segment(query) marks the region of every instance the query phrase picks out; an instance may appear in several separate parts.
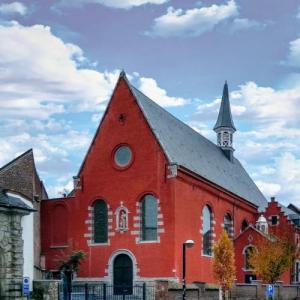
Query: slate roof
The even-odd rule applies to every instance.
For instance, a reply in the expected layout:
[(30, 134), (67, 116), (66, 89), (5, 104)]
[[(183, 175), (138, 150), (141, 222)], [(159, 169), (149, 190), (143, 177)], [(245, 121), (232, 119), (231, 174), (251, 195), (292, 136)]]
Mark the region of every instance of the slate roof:
[(295, 220), (300, 219), (300, 215), (296, 213), (296, 212), (285, 206), (279, 203), (278, 203), (281, 209), (287, 217), (291, 220)]
[(184, 167), (197, 174), (209, 181), (246, 200), (255, 205), (262, 211), (267, 205), (267, 201), (241, 164), (235, 157), (232, 162), (227, 159), (223, 152), (220, 148), (197, 132), (176, 118), (154, 102), (134, 87), (127, 82), (133, 93), (152, 130), (169, 161)]
[(223, 90), (223, 92), (220, 109), (219, 112), (216, 124), (215, 123), (214, 130), (215, 130), (222, 127), (231, 128), (235, 131), (236, 131), (233, 121), (230, 107), (229, 96), (228, 86), (227, 82), (225, 82)]
[(291, 211), (299, 215), (300, 215), (300, 209), (296, 206), (294, 204), (290, 203), (287, 207)]
[(0, 207), (12, 208), (16, 208), (28, 211), (36, 211), (27, 205), (20, 199), (16, 197), (10, 196), (12, 195), (7, 195), (7, 193), (4, 189), (0, 188)]

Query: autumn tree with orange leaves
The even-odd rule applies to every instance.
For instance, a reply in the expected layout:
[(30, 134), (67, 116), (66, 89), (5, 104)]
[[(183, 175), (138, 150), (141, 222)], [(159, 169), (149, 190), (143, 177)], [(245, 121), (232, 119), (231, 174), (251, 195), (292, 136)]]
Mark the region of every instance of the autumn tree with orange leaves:
[(260, 277), (264, 281), (268, 283), (273, 284), (280, 279), (281, 275), (290, 268), (293, 262), (295, 252), (295, 248), (293, 244), (287, 239), (281, 239), (277, 237), (269, 235), (269, 236), (264, 238), (262, 237), (255, 246), (256, 250), (249, 253), (249, 263), (254, 273)]
[(232, 240), (228, 236), (227, 232), (224, 229), (221, 234), (219, 239), (214, 246), (213, 251), (214, 251), (213, 270), (216, 281), (220, 284), (222, 292), (222, 299), (226, 299), (227, 295), (227, 291), (232, 288), (233, 283), (236, 276), (235, 264), (234, 253), (234, 248)]

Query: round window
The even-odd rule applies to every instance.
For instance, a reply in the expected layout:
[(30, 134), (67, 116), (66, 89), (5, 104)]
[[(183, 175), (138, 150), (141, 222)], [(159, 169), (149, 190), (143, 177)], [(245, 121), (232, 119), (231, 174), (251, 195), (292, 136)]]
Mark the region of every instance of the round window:
[(126, 167), (131, 162), (132, 158), (132, 152), (130, 148), (127, 146), (123, 145), (119, 147), (118, 147), (116, 151), (115, 150), (114, 159), (115, 163), (120, 167)]

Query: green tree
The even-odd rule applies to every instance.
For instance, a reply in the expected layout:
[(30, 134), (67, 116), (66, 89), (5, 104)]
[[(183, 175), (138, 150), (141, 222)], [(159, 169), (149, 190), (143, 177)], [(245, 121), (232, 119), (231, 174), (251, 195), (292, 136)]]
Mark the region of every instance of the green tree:
[(79, 251), (75, 251), (71, 253), (72, 254), (63, 259), (59, 260), (59, 269), (60, 271), (73, 273), (78, 271), (80, 266), (80, 265), (85, 258), (85, 254), (84, 251), (80, 250)]
[(227, 232), (223, 230), (218, 241), (215, 244), (213, 249), (214, 253), (213, 268), (214, 276), (218, 283), (220, 284), (222, 292), (222, 298), (225, 299), (228, 291), (232, 287), (236, 274), (235, 266), (234, 251), (233, 241), (229, 238)]
[(85, 258), (85, 254), (84, 252), (80, 250), (81, 251), (75, 251), (68, 255), (63, 259), (59, 259), (59, 269), (63, 274), (63, 278), (64, 284), (67, 288), (64, 288), (64, 295), (65, 299), (71, 299), (72, 282), (73, 274), (78, 271), (81, 263)]

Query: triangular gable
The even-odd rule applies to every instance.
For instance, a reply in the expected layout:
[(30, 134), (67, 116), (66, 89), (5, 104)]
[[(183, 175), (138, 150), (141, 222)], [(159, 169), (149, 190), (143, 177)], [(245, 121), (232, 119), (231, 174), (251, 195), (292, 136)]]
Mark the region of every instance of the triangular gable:
[(133, 99), (135, 99), (137, 106), (141, 111), (144, 117), (144, 119), (158, 144), (159, 144), (161, 149), (164, 154), (166, 159), (169, 160), (168, 157), (165, 152), (163, 146), (157, 138), (146, 117), (144, 112), (138, 102), (135, 94), (132, 87), (129, 82), (124, 71), (122, 71), (115, 86), (109, 101), (103, 115), (97, 128), (91, 143), (85, 156), (77, 174), (77, 176), (80, 176), (84, 168), (87, 159), (95, 141), (100, 133), (101, 127), (102, 124), (109, 110), (114, 96), (118, 88), (121, 81), (123, 80), (126, 84), (128, 88), (132, 95)]
[(0, 187), (19, 193), (30, 199), (32, 199), (36, 192), (40, 198), (39, 200), (42, 200), (42, 198), (48, 198), (47, 192), (43, 183), (40, 179), (36, 168), (34, 158), (33, 151), (34, 150), (30, 149), (25, 152), (14, 159), (5, 165), (0, 169)]
[(246, 234), (250, 231), (252, 231), (259, 234), (260, 235), (264, 238), (267, 239), (271, 239), (271, 236), (267, 235), (259, 230), (254, 227), (256, 226), (250, 225), (246, 228), (246, 229), (239, 234), (235, 239), (234, 237), (234, 242), (238, 242), (236, 241), (242, 237), (242, 236)]
[(6, 164), (0, 168), (0, 174), (5, 172), (10, 168), (17, 164), (21, 159), (22, 161), (25, 157), (29, 156), (32, 157), (33, 160), (33, 151), (34, 150), (30, 149), (18, 156), (14, 159)]

